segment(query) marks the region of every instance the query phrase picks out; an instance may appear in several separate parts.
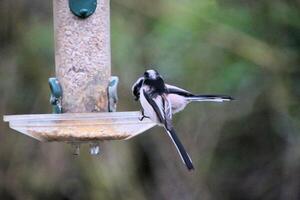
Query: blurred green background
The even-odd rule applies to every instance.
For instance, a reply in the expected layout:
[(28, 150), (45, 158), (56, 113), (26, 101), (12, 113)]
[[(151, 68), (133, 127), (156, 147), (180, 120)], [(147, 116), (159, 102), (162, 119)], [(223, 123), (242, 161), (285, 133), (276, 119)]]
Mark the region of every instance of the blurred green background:
[[(112, 74), (120, 77), (119, 98), (119, 111), (138, 110), (139, 106), (131, 97), (130, 91), (132, 83), (150, 66), (155, 66), (168, 82), (198, 93), (220, 93), (234, 96), (238, 101), (223, 104), (205, 103), (196, 103), (188, 106), (186, 110), (175, 116), (175, 125), (179, 136), (193, 159), (196, 170), (190, 173), (185, 169), (169, 139), (161, 128), (156, 128), (129, 141), (102, 142), (102, 154), (99, 158), (88, 155), (88, 145), (82, 147), (80, 157), (73, 156), (70, 145), (55, 143), (41, 143), (10, 130), (8, 124), (0, 123), (0, 199), (65, 199), (129, 199), (171, 199), (190, 200), (194, 199), (211, 200), (300, 200), (300, 139), (299, 135), (300, 101), (300, 2), (296, 0), (262, 0), (258, 1), (236, 0), (111, 0)], [(54, 64), (52, 6), (52, 0), (1, 0), (0, 7), (0, 114), (51, 113), (47, 78), (54, 75)]]

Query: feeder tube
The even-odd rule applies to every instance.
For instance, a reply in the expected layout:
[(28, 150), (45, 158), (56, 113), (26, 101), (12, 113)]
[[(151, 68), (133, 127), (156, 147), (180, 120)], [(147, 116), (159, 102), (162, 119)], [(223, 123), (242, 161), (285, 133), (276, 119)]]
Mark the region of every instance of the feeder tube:
[(62, 103), (63, 112), (73, 113), (94, 112), (108, 112), (108, 104), (107, 89), (111, 72), (110, 32), (110, 11), (109, 0), (97, 0), (97, 7), (94, 14), (84, 19), (75, 16), (70, 10), (68, 0), (53, 0), (54, 6), (54, 23), (55, 57), (56, 75), (62, 87), (63, 92)]

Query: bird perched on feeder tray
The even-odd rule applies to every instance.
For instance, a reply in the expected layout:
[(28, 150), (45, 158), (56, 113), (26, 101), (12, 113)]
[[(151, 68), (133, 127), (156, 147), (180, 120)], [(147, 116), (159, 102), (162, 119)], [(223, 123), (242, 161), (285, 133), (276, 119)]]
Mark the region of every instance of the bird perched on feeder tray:
[[(166, 84), (165, 85), (166, 89), (165, 92), (167, 96), (171, 103), (172, 109), (172, 113), (174, 114), (181, 111), (191, 102), (197, 101), (198, 102), (218, 102), (220, 103), (233, 100), (235, 99), (230, 96), (224, 95), (214, 95), (208, 94), (196, 95), (188, 91), (178, 87), (172, 85)], [(132, 93), (135, 98), (137, 102), (140, 98), (140, 90), (145, 79), (144, 77), (145, 76), (141, 77), (133, 84), (132, 89)], [(154, 70), (147, 70), (150, 71), (156, 71)]]
[(194, 167), (191, 159), (184, 147), (177, 136), (172, 124), (172, 115), (184, 109), (187, 104), (193, 101), (211, 101), (218, 102), (229, 101), (233, 99), (229, 96), (219, 95), (195, 95), (187, 91), (177, 87), (171, 85), (165, 84), (163, 79), (161, 75), (155, 70), (147, 70), (144, 74), (144, 76), (138, 79), (132, 88), (132, 92), (135, 97), (135, 100), (140, 100), (142, 108), (142, 116), (141, 121), (145, 118), (149, 118), (153, 121), (164, 127), (166, 131), (172, 140), (176, 148), (188, 170), (194, 169)]

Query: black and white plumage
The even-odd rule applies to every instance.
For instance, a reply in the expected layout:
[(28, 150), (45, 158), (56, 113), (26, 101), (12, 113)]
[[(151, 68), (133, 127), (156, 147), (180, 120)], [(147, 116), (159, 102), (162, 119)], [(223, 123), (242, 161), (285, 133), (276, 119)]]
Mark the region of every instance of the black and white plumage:
[[(175, 86), (167, 84), (165, 84), (166, 89), (165, 92), (167, 96), (167, 97), (171, 103), (172, 107), (172, 113), (174, 114), (181, 111), (191, 102), (197, 101), (200, 102), (222, 102), (229, 101), (233, 100), (233, 98), (229, 96), (225, 95), (207, 95), (205, 94), (201, 95), (197, 95), (193, 94), (190, 92)], [(145, 79), (144, 77), (140, 77), (134, 84), (132, 87), (132, 92), (134, 96), (136, 101), (139, 100), (140, 96), (140, 89), (142, 86)]]
[(164, 127), (166, 131), (172, 140), (177, 149), (177, 150), (186, 166), (189, 170), (195, 169), (188, 154), (180, 141), (177, 136), (172, 124), (172, 106), (171, 102), (168, 97), (166, 92), (167, 88), (162, 78), (157, 71), (153, 70), (147, 70), (145, 73), (142, 81), (137, 90), (139, 91), (135, 91), (137, 88), (133, 88), (133, 92), (137, 94), (138, 92), (140, 102), (143, 109), (143, 115), (150, 118), (153, 121)]

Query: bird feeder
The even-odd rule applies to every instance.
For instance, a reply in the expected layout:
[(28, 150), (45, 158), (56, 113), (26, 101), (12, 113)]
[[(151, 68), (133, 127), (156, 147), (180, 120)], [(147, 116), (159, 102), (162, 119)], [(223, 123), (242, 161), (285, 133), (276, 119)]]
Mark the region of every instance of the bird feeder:
[(91, 143), (91, 154), (99, 154), (99, 149), (98, 142), (105, 140), (125, 140), (133, 137), (155, 126), (156, 124), (147, 119), (140, 121), (141, 112), (116, 112), (118, 77), (111, 77), (110, 21), (110, 11), (109, 0), (53, 0), (54, 9), (54, 24), (55, 56), (56, 77), (49, 78), (49, 83), (51, 91), (51, 96), (50, 101), (53, 107), (54, 114), (10, 115), (4, 116), (4, 121), (9, 123), (10, 128), (43, 142), (63, 142), (72, 143), (75, 147), (75, 152), (78, 153), (80, 143)]

